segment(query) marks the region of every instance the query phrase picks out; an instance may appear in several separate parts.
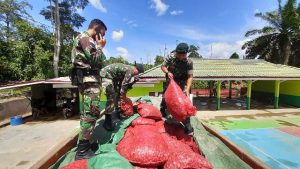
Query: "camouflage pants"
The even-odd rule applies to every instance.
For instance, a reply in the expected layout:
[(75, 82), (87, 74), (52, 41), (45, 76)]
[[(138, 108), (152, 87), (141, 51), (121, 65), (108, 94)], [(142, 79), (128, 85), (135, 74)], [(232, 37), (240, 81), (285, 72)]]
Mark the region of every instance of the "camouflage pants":
[(107, 104), (106, 102), (105, 112), (106, 114), (110, 114), (114, 111), (120, 107), (120, 91), (121, 83), (117, 80), (107, 79), (103, 79), (103, 80), (102, 84), (103, 90), (107, 98)]
[(79, 87), (80, 97), (80, 119), (81, 135), (81, 139), (88, 140), (90, 139), (92, 133), (96, 123), (96, 121), (99, 117), (100, 113), (100, 84), (98, 83), (92, 83), (88, 84), (85, 84)]

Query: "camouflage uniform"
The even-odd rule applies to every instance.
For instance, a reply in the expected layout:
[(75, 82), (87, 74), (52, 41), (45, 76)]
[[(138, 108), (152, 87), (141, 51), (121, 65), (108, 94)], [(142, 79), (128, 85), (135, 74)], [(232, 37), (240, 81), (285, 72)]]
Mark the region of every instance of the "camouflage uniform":
[(102, 48), (97, 47), (96, 41), (91, 37), (89, 35), (86, 31), (77, 36), (74, 40), (73, 48), (72, 53), (72, 61), (75, 67), (83, 68), (87, 68), (95, 73), (91, 74), (93, 75), (84, 76), (83, 80), (84, 84), (78, 85), (78, 87), (80, 94), (79, 98), (80, 100), (80, 115), (81, 137), (80, 139), (89, 140), (97, 119), (98, 119), (100, 112), (100, 93), (101, 79), (99, 75), (100, 70), (104, 64), (105, 56), (101, 49)]
[[(188, 77), (188, 75), (192, 75), (193, 73), (193, 63), (191, 59), (189, 58), (188, 58), (185, 60), (180, 60), (176, 58), (176, 53), (172, 53), (166, 57), (162, 65), (167, 67), (169, 72), (173, 74), (174, 76), (174, 80), (180, 87), (184, 92), (186, 84)], [(164, 86), (163, 94), (165, 92), (169, 84), (170, 79), (169, 79), (167, 75), (166, 76), (166, 83)], [(166, 109), (166, 104), (164, 99), (163, 98), (161, 105), (161, 109)]]
[(100, 77), (105, 78), (103, 81), (102, 86), (104, 91), (107, 98), (106, 108), (105, 109), (107, 114), (111, 114), (115, 109), (119, 108), (120, 95), (125, 95), (127, 92), (129, 85), (127, 84), (130, 84), (133, 78), (133, 75), (134, 71), (133, 66), (123, 64), (119, 63), (115, 63), (107, 66), (103, 68), (100, 72)]

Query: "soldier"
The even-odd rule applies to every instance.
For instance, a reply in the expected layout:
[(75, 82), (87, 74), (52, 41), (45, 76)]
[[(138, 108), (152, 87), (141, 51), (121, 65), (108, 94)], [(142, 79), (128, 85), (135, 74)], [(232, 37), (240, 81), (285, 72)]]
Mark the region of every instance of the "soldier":
[[(181, 43), (177, 45), (175, 52), (166, 57), (161, 67), (162, 71), (166, 74), (166, 84), (164, 87), (164, 91), (162, 92), (165, 92), (169, 83), (170, 79), (174, 79), (174, 80), (186, 94), (188, 97), (190, 94), (191, 86), (193, 79), (193, 63), (191, 59), (187, 57), (187, 55), (189, 48), (187, 44), (185, 43)], [(190, 121), (190, 117), (185, 121), (183, 123), (185, 127), (185, 131), (187, 134), (191, 134), (193, 132), (193, 128), (191, 126)], [(166, 104), (164, 98), (161, 103), (161, 112), (164, 117), (167, 118), (168, 116), (166, 112)]]
[(93, 156), (95, 154), (91, 149), (90, 137), (95, 125), (97, 119), (100, 113), (99, 109), (100, 103), (100, 93), (101, 79), (99, 75), (100, 70), (104, 64), (105, 56), (102, 50), (106, 43), (104, 36), (107, 29), (106, 25), (102, 21), (98, 19), (93, 19), (89, 25), (88, 30), (78, 35), (74, 40), (73, 48), (72, 53), (72, 61), (74, 66), (72, 70), (72, 84), (77, 85), (79, 91), (80, 113), (80, 122), (81, 132), (79, 136), (79, 141), (77, 147), (77, 152), (74, 160), (87, 159)]
[[(105, 111), (105, 117), (104, 128), (109, 131), (113, 131), (115, 128), (115, 122), (113, 116), (112, 118), (112, 113), (116, 111), (118, 113), (120, 113), (120, 102), (121, 102), (126, 98), (126, 94), (129, 88), (130, 89), (131, 89), (133, 84), (138, 80), (136, 76), (140, 73), (144, 73), (143, 65), (141, 64), (135, 64), (135, 66), (127, 65), (120, 63), (116, 63), (107, 66), (103, 68), (100, 72), (100, 77), (105, 78), (103, 81), (102, 86), (104, 91), (107, 98), (107, 101)], [(122, 116), (121, 113), (120, 116)]]

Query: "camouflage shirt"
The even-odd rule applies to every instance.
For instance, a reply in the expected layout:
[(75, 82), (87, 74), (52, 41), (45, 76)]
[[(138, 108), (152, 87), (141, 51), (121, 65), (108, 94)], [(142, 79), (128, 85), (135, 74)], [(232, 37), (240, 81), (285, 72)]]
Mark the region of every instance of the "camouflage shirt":
[(127, 65), (120, 63), (114, 63), (103, 68), (100, 72), (100, 76), (103, 78), (114, 79), (112, 80), (121, 82), (121, 85), (120, 94), (126, 94), (128, 89), (128, 85), (131, 81), (132, 80), (134, 71), (133, 66)]
[(163, 64), (162, 65), (167, 67), (169, 72), (173, 73), (175, 81), (176, 80), (187, 80), (188, 76), (193, 74), (193, 61), (189, 58), (188, 58), (185, 60), (180, 60), (176, 58), (176, 53), (171, 53), (171, 54), (167, 56), (164, 60)]
[(96, 68), (100, 69), (104, 66), (104, 62), (106, 58), (104, 54), (100, 48), (97, 48), (97, 46), (96, 42), (93, 38), (89, 36), (88, 32), (84, 32), (80, 34), (74, 39), (72, 53), (72, 62), (82, 66), (87, 66), (87, 65), (91, 66), (92, 69)]

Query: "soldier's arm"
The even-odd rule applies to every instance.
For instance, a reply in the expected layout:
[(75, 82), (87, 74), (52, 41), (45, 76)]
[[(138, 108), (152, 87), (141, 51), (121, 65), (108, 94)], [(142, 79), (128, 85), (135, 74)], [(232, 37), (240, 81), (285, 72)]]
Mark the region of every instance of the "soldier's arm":
[(132, 72), (129, 70), (127, 70), (123, 80), (122, 82), (121, 91), (120, 89), (120, 94), (121, 96), (125, 96), (127, 92), (130, 81), (132, 77)]
[(168, 67), (170, 64), (171, 60), (171, 56), (169, 55), (166, 57), (165, 57), (163, 62), (161, 68), (164, 73), (167, 73), (168, 71)]
[(187, 83), (185, 84), (187, 84), (186, 88), (186, 92), (187, 96), (189, 96), (191, 88), (191, 87), (193, 80), (193, 62), (190, 62), (188, 65), (188, 76)]
[(84, 53), (85, 59), (88, 60), (96, 60), (96, 59), (101, 61), (103, 63), (106, 58), (106, 57), (103, 52), (101, 48), (97, 48), (95, 43), (93, 43), (91, 38), (89, 37), (82, 37), (79, 42), (80, 42), (80, 44)]
[(164, 57), (164, 62), (162, 63), (161, 70), (165, 73), (167, 73), (168, 78), (173, 79), (173, 74), (168, 71), (168, 67), (170, 64), (172, 59), (171, 55), (168, 55), (165, 59)]

